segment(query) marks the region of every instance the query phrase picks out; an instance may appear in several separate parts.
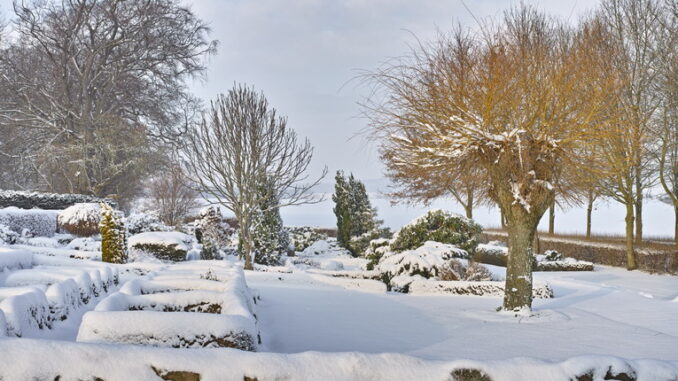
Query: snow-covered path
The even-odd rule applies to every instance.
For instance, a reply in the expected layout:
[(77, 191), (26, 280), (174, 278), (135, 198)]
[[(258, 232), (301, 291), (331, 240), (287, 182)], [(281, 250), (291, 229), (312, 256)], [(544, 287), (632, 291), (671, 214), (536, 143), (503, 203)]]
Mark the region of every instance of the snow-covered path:
[(598, 266), (594, 273), (537, 273), (534, 278), (550, 282), (556, 293), (556, 299), (535, 301), (534, 307), (539, 316), (521, 319), (494, 312), (501, 303), (500, 298), (456, 296), (419, 296), (390, 293), (362, 292), (324, 283), (302, 271), (286, 274), (252, 272), (247, 274), (249, 286), (260, 294), (261, 300), (257, 307), (265, 350), (286, 353), (309, 351), (358, 351), (371, 353), (390, 352), (404, 353), (427, 359), (448, 360), (461, 358), (483, 360), (504, 359), (524, 356), (552, 360), (559, 360), (586, 354), (614, 355), (634, 359), (649, 358), (678, 361), (678, 303), (672, 300), (678, 292), (678, 277), (658, 276)]

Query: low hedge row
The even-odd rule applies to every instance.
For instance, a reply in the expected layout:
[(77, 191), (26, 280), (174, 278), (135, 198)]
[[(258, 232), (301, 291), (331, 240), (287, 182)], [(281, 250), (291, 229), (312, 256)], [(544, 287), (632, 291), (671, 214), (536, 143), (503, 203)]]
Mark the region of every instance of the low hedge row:
[[(544, 237), (539, 237), (539, 244), (541, 251), (553, 250), (557, 251), (565, 256), (598, 264), (626, 268), (626, 251), (623, 245), (604, 244), (558, 238)], [(661, 273), (678, 274), (678, 250), (668, 247), (666, 251), (639, 249), (636, 250), (638, 269), (652, 273)], [(485, 231), (481, 236), (481, 242), (487, 242), (495, 240), (506, 241), (507, 233), (499, 232)]]

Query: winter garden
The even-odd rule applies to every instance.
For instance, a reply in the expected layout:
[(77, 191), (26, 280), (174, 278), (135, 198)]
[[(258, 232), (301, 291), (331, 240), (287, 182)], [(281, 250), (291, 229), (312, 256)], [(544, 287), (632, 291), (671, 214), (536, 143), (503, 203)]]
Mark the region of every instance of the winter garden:
[[(196, 95), (194, 82), (220, 76), (209, 59), (260, 54), (244, 44), (221, 46), (213, 36), (225, 21), (211, 18), (229, 8), (230, 26), (243, 33), (269, 13), (234, 2), (186, 4), (177, 0), (51, 0), (0, 5), (7, 21), (0, 38), (0, 380), (406, 380), (457, 381), (588, 380), (678, 381), (678, 118), (676, 62), (678, 4), (672, 0), (599, 0), (581, 15), (562, 17), (529, 2), (497, 7), (495, 17), (460, 2), (471, 20), (454, 27), (439, 25), (436, 34), (376, 61), (354, 78), (359, 96), (352, 102), (364, 132), (345, 143), (376, 145), (379, 170), (390, 186), (378, 192), (360, 175), (365, 169), (349, 160), (318, 168), (318, 157), (327, 157), (256, 86), (221, 79), (220, 96), (203, 98)], [(327, 17), (319, 8), (335, 9), (329, 24), (346, 23), (344, 33), (357, 15), (371, 14), (393, 27), (410, 5), (326, 4), (286, 4), (279, 17), (293, 25), (296, 14)], [(603, 202), (623, 208), (624, 231), (616, 235), (598, 234), (591, 215)], [(643, 208), (650, 198), (667, 205), (665, 220), (677, 234), (669, 239), (643, 226)], [(555, 229), (556, 214), (577, 208), (586, 210), (585, 234)], [(378, 22), (369, 30), (371, 21), (352, 25), (373, 32), (354, 41), (385, 42)], [(416, 218), (396, 225), (387, 216), (405, 204)], [(496, 226), (477, 216), (482, 208), (495, 212)], [(311, 222), (311, 211), (332, 222), (319, 227)], [(298, 210), (297, 224), (287, 222), (285, 210)], [(333, 43), (335, 51), (350, 56), (344, 43)], [(320, 33), (323, 47), (336, 35)], [(303, 78), (315, 73), (302, 64)], [(300, 41), (295, 54), (309, 48)]]

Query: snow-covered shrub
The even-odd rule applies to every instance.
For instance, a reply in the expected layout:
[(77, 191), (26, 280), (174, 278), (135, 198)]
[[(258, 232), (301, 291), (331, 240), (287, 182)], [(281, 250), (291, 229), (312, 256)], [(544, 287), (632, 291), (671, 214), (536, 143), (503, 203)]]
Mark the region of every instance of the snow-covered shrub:
[(563, 256), (558, 251), (554, 250), (546, 250), (544, 254), (544, 260), (547, 261), (558, 261), (563, 260)]
[(563, 260), (549, 261), (537, 261), (533, 270), (536, 271), (546, 272), (569, 271), (594, 271), (594, 267), (592, 263), (584, 261), (579, 261), (571, 258), (567, 258)]
[(416, 249), (422, 245), (425, 241), (432, 241), (454, 245), (473, 254), (477, 246), (479, 237), (482, 232), (482, 228), (472, 220), (459, 215), (440, 210), (429, 211), (429, 212), (423, 216), (418, 218), (401, 228), (394, 238), (391, 244), (391, 249), (397, 252)]
[(182, 261), (186, 260), (186, 256), (193, 246), (193, 238), (189, 235), (179, 232), (148, 232), (135, 235), (129, 238), (129, 248), (132, 250), (145, 252), (151, 254), (155, 257), (162, 260), (177, 261)]
[(19, 234), (26, 232), (30, 232), (29, 236), (35, 236), (52, 237), (57, 232), (57, 211), (49, 210), (31, 209), (29, 210), (11, 207), (0, 209), (0, 224), (7, 226), (11, 230)]
[(386, 252), (390, 251), (390, 239), (380, 238), (370, 241), (370, 242), (365, 252), (365, 256), (369, 261), (366, 267), (367, 270), (373, 270), (379, 261)]
[(435, 277), (439, 275), (439, 271), (453, 258), (459, 258), (466, 259), (469, 257), (468, 253), (464, 250), (451, 245), (431, 241), (427, 241), (421, 246), (414, 250), (408, 250), (401, 252), (388, 252), (384, 254), (375, 268), (381, 275), (381, 279), (388, 283), (394, 277), (401, 275), (407, 275), (412, 276), (419, 275), (425, 278)]
[(290, 244), (295, 252), (301, 252), (303, 251), (314, 243), (323, 240), (327, 240), (327, 235), (318, 231), (311, 227), (303, 226), (301, 227), (286, 227), (289, 237)]
[(79, 236), (91, 236), (99, 233), (99, 223), (101, 220), (102, 209), (100, 204), (92, 203), (79, 203), (69, 207), (58, 214), (57, 222), (60, 230)]
[(492, 280), (492, 275), (487, 268), (475, 262), (471, 262), (467, 265), (464, 265), (460, 260), (452, 259), (440, 269), (438, 273), (438, 279), (445, 281), (488, 281)]
[(0, 225), (0, 244), (6, 244), (10, 245), (15, 244), (20, 236), (18, 233), (10, 229), (7, 225), (1, 224)]
[(217, 206), (208, 206), (200, 211), (199, 216), (194, 222), (194, 233), (198, 243), (202, 243), (204, 252), (202, 256), (205, 259), (210, 259), (218, 256), (217, 254), (223, 250), (227, 250), (233, 246), (233, 238), (235, 231), (225, 220), (220, 208)]
[(102, 250), (101, 249), (102, 244), (101, 239), (94, 238), (96, 237), (84, 237), (76, 238), (69, 242), (66, 248), (72, 250), (89, 251), (93, 251), (93, 252)]
[(134, 212), (125, 218), (125, 225), (128, 231), (131, 235), (147, 232), (166, 231), (172, 230), (172, 228), (167, 226), (161, 222), (157, 216), (153, 214), (140, 212)]
[(121, 216), (113, 210), (110, 206), (102, 203), (100, 208), (101, 214), (100, 222), (99, 226), (102, 240), (101, 243), (102, 261), (112, 263), (126, 263), (128, 258), (127, 245), (127, 238), (124, 223)]
[(393, 235), (389, 228), (382, 228), (378, 229), (374, 229), (369, 232), (363, 234), (359, 236), (355, 236), (351, 238), (349, 242), (346, 246), (353, 256), (366, 256), (367, 252), (370, 248), (371, 242), (378, 239), (390, 239)]

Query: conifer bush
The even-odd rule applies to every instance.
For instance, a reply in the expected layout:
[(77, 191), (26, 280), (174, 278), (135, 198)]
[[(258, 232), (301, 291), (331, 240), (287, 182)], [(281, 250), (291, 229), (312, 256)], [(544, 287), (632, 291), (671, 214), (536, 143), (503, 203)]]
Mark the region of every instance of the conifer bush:
[(432, 241), (454, 245), (470, 253), (474, 253), (478, 243), (480, 235), (482, 232), (482, 227), (473, 221), (462, 216), (440, 210), (434, 210), (415, 220), (402, 228), (397, 234), (390, 246), (393, 251), (398, 252), (415, 249), (421, 246), (427, 241)]
[(254, 230), (252, 235), (253, 241), (254, 259), (255, 263), (266, 265), (280, 265), (282, 255), (287, 253), (290, 248), (290, 241), (288, 233), (284, 228), (279, 209), (279, 201), (271, 183), (265, 183), (259, 188), (260, 196), (259, 210), (254, 216)]
[(102, 240), (101, 249), (103, 262), (114, 263), (126, 263), (128, 258), (127, 245), (127, 240), (126, 231), (122, 217), (107, 204), (101, 203), (101, 220), (99, 224), (99, 228)]

